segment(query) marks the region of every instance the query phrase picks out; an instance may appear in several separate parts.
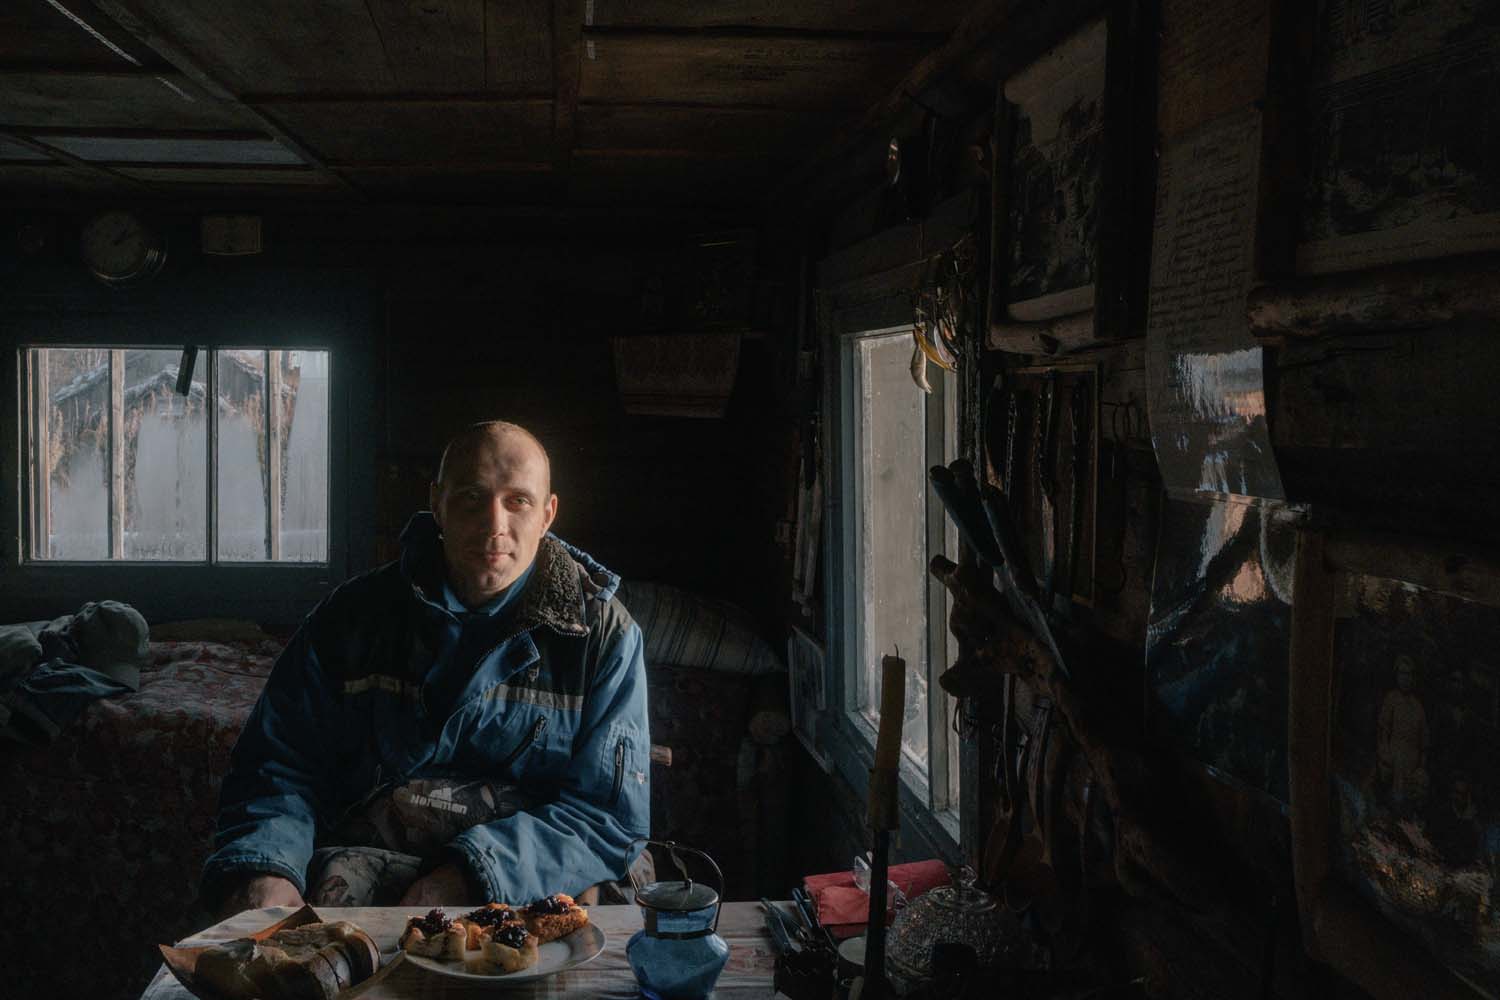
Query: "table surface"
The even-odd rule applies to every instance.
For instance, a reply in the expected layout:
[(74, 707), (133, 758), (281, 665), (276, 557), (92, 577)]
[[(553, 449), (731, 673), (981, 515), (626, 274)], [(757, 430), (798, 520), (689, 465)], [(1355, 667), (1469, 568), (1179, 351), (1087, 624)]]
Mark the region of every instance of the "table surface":
[[(341, 995), (350, 1000), (399, 1000), (495, 997), (523, 998), (639, 998), (639, 991), (625, 954), (625, 944), (642, 925), (641, 909), (633, 905), (591, 906), (590, 918), (606, 935), (605, 951), (587, 964), (531, 983), (505, 986), (464, 981), (435, 974), (405, 961), (396, 942), (412, 910), (398, 907), (316, 908), (323, 920), (349, 920), (364, 929), (382, 950), (382, 969), (372, 979)], [(731, 947), (730, 957), (713, 994), (715, 998), (767, 998), (778, 996), (772, 985), (774, 953), (758, 902), (731, 902), (723, 905), (718, 932)], [(245, 911), (179, 943), (188, 947), (241, 937), (270, 925), (295, 911), (289, 906)], [(163, 965), (144, 992), (141, 1000), (195, 1000)], [(464, 913), (472, 907), (449, 906), (448, 913)]]

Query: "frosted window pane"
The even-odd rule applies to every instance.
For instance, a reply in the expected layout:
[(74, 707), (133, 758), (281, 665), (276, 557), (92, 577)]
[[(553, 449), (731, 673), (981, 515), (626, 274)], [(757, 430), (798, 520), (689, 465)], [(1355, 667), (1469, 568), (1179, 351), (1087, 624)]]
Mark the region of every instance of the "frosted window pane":
[(217, 556), (220, 561), (264, 561), (269, 558), (267, 497), (268, 489), (265, 404), (266, 392), (266, 351), (228, 350), (217, 352), (217, 382), (219, 437), (217, 470), (218, 522)]
[(108, 518), (109, 350), (53, 348), (31, 350), (32, 370), (43, 373), (40, 386), (45, 425), (35, 429), (37, 477), (34, 505), (36, 531), (33, 547), (35, 558), (94, 560), (109, 558)]
[(189, 396), (183, 398), (175, 390), (181, 356), (180, 350), (133, 350), (126, 352), (124, 412), (125, 470), (125, 517), (123, 551), (126, 560), (202, 560), (206, 553), (207, 524), (206, 479), (206, 356), (196, 365)]
[(316, 351), (290, 351), (283, 354), (284, 436), (282, 485), (281, 560), (323, 562), (328, 560), (328, 470), (329, 353)]
[(860, 339), (857, 344), (856, 393), (859, 408), (859, 538), (862, 573), (862, 610), (860, 710), (872, 724), (878, 724), (881, 657), (898, 648), (908, 667), (902, 741), (908, 756), (925, 769), (928, 755), (927, 682), (925, 419), (926, 399), (908, 374), (912, 337), (904, 333)]

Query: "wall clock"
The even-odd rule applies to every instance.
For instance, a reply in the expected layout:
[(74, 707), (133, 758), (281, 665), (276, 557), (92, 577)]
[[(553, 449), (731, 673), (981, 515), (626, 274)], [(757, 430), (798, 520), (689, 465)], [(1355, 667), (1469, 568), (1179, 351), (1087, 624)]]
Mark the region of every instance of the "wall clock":
[(84, 227), (81, 237), (81, 251), (84, 262), (95, 278), (112, 287), (122, 287), (142, 282), (158, 273), (165, 261), (166, 245), (164, 237), (133, 213), (122, 210), (112, 210), (96, 216)]

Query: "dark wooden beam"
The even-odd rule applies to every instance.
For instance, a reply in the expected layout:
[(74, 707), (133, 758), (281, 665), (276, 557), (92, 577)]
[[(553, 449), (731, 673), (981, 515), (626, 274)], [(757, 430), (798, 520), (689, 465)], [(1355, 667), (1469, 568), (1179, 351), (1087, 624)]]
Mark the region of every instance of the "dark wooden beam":
[(687, 40), (721, 39), (725, 38), (762, 40), (770, 43), (815, 40), (879, 43), (893, 41), (927, 42), (935, 45), (949, 36), (944, 32), (904, 31), (854, 31), (838, 29), (815, 29), (753, 26), (685, 26), (621, 27), (596, 25), (584, 28), (584, 38), (636, 39), (679, 38)]
[(95, 0), (97, 6), (123, 29), (214, 96), (240, 104), (251, 117), (272, 136), (284, 143), (312, 167), (325, 173), (331, 180), (351, 193), (362, 196), (361, 192), (346, 178), (326, 166), (318, 155), (280, 125), (275, 119), (254, 107), (246, 105), (198, 60), (184, 49), (158, 26), (138, 13), (124, 0)]
[(551, 105), (553, 101), (551, 93), (501, 96), (485, 92), (426, 93), (420, 92), (328, 92), (306, 91), (295, 93), (246, 93), (238, 99), (246, 104), (261, 107), (274, 107), (304, 104), (475, 104), (521, 107)]
[(553, 158), (554, 168), (559, 177), (566, 178), (570, 170), (577, 130), (576, 123), (585, 46), (583, 37), (585, 0), (554, 0), (553, 36), (555, 97), (554, 105)]

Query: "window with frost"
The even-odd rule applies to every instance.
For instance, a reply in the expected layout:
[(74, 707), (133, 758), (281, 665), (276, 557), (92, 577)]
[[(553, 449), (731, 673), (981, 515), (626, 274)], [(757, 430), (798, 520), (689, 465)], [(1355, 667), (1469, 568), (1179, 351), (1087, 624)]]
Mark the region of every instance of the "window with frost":
[(947, 629), (948, 597), (926, 571), (930, 558), (939, 552), (956, 559), (957, 539), (939, 503), (927, 485), (927, 469), (955, 458), (957, 431), (957, 386), (953, 375), (929, 369), (930, 395), (916, 386), (910, 373), (913, 342), (909, 328), (859, 334), (842, 340), (845, 394), (842, 435), (845, 508), (844, 563), (854, 571), (845, 583), (845, 648), (853, 653), (844, 685), (846, 712), (855, 729), (872, 742), (879, 721), (881, 657), (899, 652), (908, 669), (902, 735), (902, 779), (916, 795), (954, 824), (959, 801), (959, 742), (950, 729), (954, 702), (936, 683), (956, 652)]
[(329, 559), (329, 355), (328, 351), (243, 349), (198, 351), (189, 381), (180, 385), (181, 349), (51, 346), (24, 348), (22, 358), (26, 409), (27, 555), (33, 561), (115, 561), (229, 563), (327, 563)]

